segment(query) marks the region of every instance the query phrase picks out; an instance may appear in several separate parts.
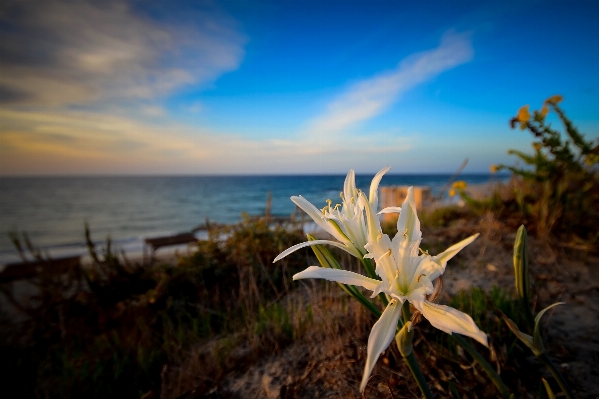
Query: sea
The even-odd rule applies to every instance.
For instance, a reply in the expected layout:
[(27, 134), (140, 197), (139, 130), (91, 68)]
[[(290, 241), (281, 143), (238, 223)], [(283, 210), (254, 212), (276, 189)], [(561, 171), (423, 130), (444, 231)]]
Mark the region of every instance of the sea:
[[(263, 215), (270, 195), (272, 216), (288, 216), (296, 210), (289, 197), (296, 195), (302, 195), (320, 209), (329, 198), (336, 202), (343, 187), (345, 175), (278, 176), (99, 176), (77, 177), (0, 177), (0, 265), (20, 261), (19, 256), (10, 238), (11, 232), (21, 236), (25, 232), (34, 246), (53, 257), (85, 254), (84, 238), (85, 224), (89, 226), (93, 241), (101, 245), (109, 236), (114, 246), (128, 253), (142, 253), (144, 239), (189, 232), (206, 223), (232, 224), (241, 221), (243, 215)], [(425, 174), (415, 175), (385, 174), (380, 186), (404, 185), (429, 186), (434, 196), (447, 189), (446, 185), (451, 176), (443, 174)], [(458, 177), (471, 185), (506, 179), (498, 175), (475, 174), (463, 174)], [(373, 175), (356, 175), (356, 186), (367, 192)], [(205, 232), (200, 231), (196, 234), (200, 239)]]

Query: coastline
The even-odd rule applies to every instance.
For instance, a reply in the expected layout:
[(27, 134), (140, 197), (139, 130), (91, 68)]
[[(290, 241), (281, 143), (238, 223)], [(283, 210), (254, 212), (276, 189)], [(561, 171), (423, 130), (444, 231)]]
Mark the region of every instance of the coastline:
[[(183, 232), (183, 229), (160, 232), (156, 232), (111, 240), (112, 247), (119, 253), (124, 252), (129, 260), (142, 261), (144, 256), (144, 251), (148, 251), (143, 240), (159, 237), (173, 236)], [(81, 241), (72, 243), (37, 247), (43, 254), (48, 255), (52, 258), (57, 258), (69, 256), (80, 256), (83, 264), (90, 261), (87, 248), (81, 236)], [(492, 179), (483, 183), (472, 183), (467, 185), (465, 192), (475, 199), (481, 199), (489, 196), (498, 187), (506, 181), (505, 176), (498, 179)], [(0, 273), (7, 264), (23, 262), (17, 250), (13, 248), (0, 250)], [(172, 259), (178, 251), (187, 251), (187, 244), (172, 246), (160, 248), (157, 254), (161, 257)], [(435, 207), (459, 204), (459, 197), (450, 197), (444, 196), (441, 200), (429, 205)], [(205, 240), (209, 238), (204, 224), (204, 229), (195, 229), (194, 235), (199, 240)], [(105, 239), (93, 241), (97, 249), (101, 251), (105, 246)], [(306, 233), (318, 233), (313, 226), (305, 225)], [(235, 224), (242, 220), (242, 211), (237, 222), (228, 224)], [(37, 243), (32, 239), (34, 245)], [(387, 184), (380, 187), (387, 187)], [(94, 232), (95, 236), (99, 235)]]

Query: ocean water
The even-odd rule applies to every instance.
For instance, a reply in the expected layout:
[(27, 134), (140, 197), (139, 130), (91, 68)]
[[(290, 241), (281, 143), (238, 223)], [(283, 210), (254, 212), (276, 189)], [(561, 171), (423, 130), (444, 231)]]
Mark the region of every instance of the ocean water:
[[(324, 206), (327, 198), (337, 201), (344, 182), (345, 175), (320, 176), (172, 176), (150, 177), (141, 176), (71, 177), (36, 177), (0, 178), (0, 265), (18, 260), (17, 254), (9, 238), (9, 231), (27, 232), (33, 244), (55, 255), (63, 255), (84, 253), (84, 223), (89, 224), (93, 241), (102, 242), (109, 236), (117, 246), (130, 251), (140, 251), (145, 238), (190, 231), (208, 220), (219, 223), (234, 223), (240, 221), (243, 213), (259, 215), (264, 213), (269, 191), (272, 195), (272, 215), (288, 217), (296, 208), (289, 198), (293, 195), (302, 195), (318, 207)], [(410, 185), (429, 186), (435, 195), (449, 179), (450, 175), (400, 175), (386, 174), (380, 185)], [(460, 175), (469, 184), (485, 183), (498, 178), (488, 175)], [(358, 188), (368, 191), (372, 175), (360, 175), (355, 177)]]

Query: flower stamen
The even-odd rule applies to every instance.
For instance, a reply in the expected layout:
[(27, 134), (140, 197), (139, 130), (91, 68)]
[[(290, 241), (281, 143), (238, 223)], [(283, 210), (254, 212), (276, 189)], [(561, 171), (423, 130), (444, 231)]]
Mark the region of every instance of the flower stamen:
[[(389, 250), (379, 257), (376, 261), (377, 263), (381, 261), (380, 260), (386, 256), (390, 256), (391, 254), (391, 249), (389, 249)], [(398, 270), (397, 272), (399, 272)]]

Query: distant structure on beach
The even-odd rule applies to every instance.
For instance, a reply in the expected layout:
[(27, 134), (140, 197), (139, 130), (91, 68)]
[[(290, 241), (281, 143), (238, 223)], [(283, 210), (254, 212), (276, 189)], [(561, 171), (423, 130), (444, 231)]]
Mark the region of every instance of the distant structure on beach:
[[(380, 209), (393, 206), (401, 206), (407, 196), (407, 193), (409, 186), (384, 186), (380, 188)], [(421, 209), (423, 205), (431, 201), (432, 199), (430, 187), (424, 186), (414, 186), (414, 196), (416, 208)], [(383, 214), (383, 220), (387, 222), (396, 220), (399, 215), (395, 213)]]

